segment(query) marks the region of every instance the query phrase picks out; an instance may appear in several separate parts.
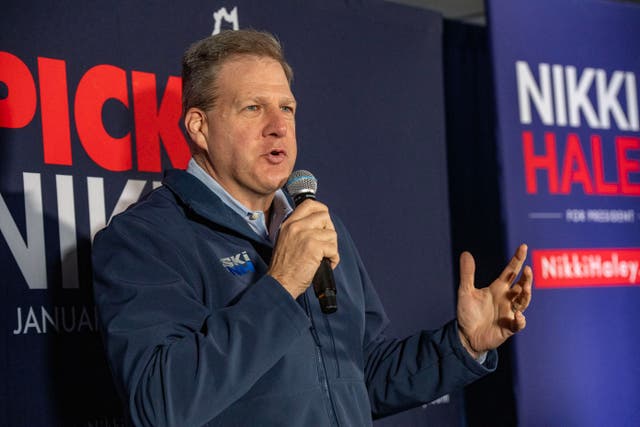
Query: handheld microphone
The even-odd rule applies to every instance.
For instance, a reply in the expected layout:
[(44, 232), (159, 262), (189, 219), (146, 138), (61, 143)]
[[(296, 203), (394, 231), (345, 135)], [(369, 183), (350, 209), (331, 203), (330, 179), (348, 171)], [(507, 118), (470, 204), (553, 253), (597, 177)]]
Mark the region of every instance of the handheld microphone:
[[(330, 262), (328, 258), (323, 258), (316, 272), (312, 281), (315, 293), (319, 301), (321, 309), (323, 313), (334, 313), (337, 309), (336, 286)], [(296, 207), (306, 199), (316, 199), (317, 181), (315, 177), (309, 172), (305, 170), (296, 170), (289, 178), (286, 184), (286, 189), (293, 199), (294, 203)]]

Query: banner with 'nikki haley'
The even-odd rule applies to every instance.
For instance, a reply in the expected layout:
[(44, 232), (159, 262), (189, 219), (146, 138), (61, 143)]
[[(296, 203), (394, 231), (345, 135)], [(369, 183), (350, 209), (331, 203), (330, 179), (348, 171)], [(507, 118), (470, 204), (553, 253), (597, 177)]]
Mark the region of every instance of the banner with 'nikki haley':
[(521, 425), (636, 425), (640, 420), (638, 401), (640, 338), (636, 328), (640, 320), (640, 125), (639, 106), (640, 52), (640, 6), (621, 3), (587, 0), (492, 0), (488, 2), (498, 118), (498, 133), (502, 170), (502, 197), (510, 251), (523, 241), (529, 244), (529, 259), (534, 271), (534, 300), (527, 314), (527, 330), (516, 340), (518, 413)]

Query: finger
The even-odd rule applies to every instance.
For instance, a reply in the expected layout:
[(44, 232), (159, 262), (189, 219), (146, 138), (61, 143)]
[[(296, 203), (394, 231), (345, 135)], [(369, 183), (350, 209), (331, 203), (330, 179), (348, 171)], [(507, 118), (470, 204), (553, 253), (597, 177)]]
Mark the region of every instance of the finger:
[(295, 236), (295, 240), (303, 247), (305, 252), (308, 252), (321, 257), (329, 257), (334, 255), (338, 250), (338, 240), (336, 230), (324, 229), (306, 229), (301, 231)]
[(330, 244), (337, 248), (337, 244), (338, 240), (336, 230), (324, 229), (310, 229), (306, 230), (299, 235), (300, 239), (307, 239), (314, 244)]
[(328, 212), (315, 212), (306, 217), (305, 219), (309, 228), (313, 229), (322, 230), (328, 230), (335, 233), (335, 227)]
[[(301, 214), (305, 217), (313, 218), (314, 223), (317, 228), (325, 228), (335, 230), (335, 227), (331, 219), (328, 207), (324, 204), (313, 199), (307, 199), (300, 205), (302, 208)], [(300, 208), (296, 208), (295, 211), (296, 211)]]
[(519, 273), (526, 258), (527, 251), (527, 247), (525, 244), (521, 244), (517, 249), (514, 255), (507, 266), (500, 275), (500, 280), (507, 283), (511, 284), (515, 279)]
[(325, 254), (325, 258), (329, 259), (329, 260), (331, 264), (331, 268), (334, 269), (337, 267), (340, 262), (340, 257), (339, 252), (336, 251), (336, 252), (331, 255), (332, 256), (326, 256)]
[(516, 332), (520, 331), (526, 327), (526, 318), (521, 311), (516, 311), (514, 314), (513, 329), (511, 331)]
[[(287, 218), (287, 221), (291, 220), (294, 221), (318, 214), (325, 214), (329, 217), (329, 208), (324, 204), (313, 199), (308, 199), (300, 203)], [(332, 229), (334, 224), (331, 224)]]
[(465, 251), (460, 256), (460, 291), (470, 291), (474, 289), (475, 263), (473, 256), (469, 252)]
[(324, 236), (320, 236), (320, 239), (315, 241), (314, 243), (320, 254), (320, 259), (324, 258), (328, 259), (331, 263), (331, 267), (334, 268), (339, 264), (340, 260), (340, 256), (338, 251), (337, 242), (335, 238), (335, 233), (327, 230), (323, 230), (321, 234), (324, 234)]
[(527, 265), (524, 270), (523, 275), (524, 279), (523, 283), (523, 287), (524, 287), (526, 291), (528, 288), (528, 292), (531, 293), (533, 278), (533, 273), (531, 267)]
[(296, 207), (295, 211), (302, 212), (300, 213), (306, 214), (314, 212), (327, 212), (329, 211), (328, 207), (324, 204), (314, 199), (306, 199)]
[(523, 290), (523, 289), (520, 283), (515, 283), (508, 291), (507, 297), (510, 301), (514, 302), (520, 295)]
[(527, 308), (531, 300), (532, 278), (532, 271), (529, 266), (525, 266), (523, 273), (517, 284), (513, 286), (512, 290), (518, 290), (513, 299), (512, 307), (517, 310), (524, 312)]
[(297, 235), (304, 232), (312, 230), (327, 230), (335, 232), (335, 228), (328, 213), (323, 211), (315, 211), (307, 214), (307, 215), (300, 217), (290, 217), (282, 226), (282, 230), (287, 234), (291, 233), (292, 234)]
[(306, 199), (297, 206), (289, 216), (288, 219), (292, 219), (295, 220), (303, 218), (315, 212), (329, 212), (328, 207), (322, 203), (316, 200), (312, 199)]

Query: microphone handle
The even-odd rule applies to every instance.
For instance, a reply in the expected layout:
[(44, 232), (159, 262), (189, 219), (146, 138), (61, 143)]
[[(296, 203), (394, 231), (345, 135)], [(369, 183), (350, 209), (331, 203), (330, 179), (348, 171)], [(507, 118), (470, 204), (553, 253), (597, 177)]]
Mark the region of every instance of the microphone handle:
[[(323, 313), (328, 314), (335, 312), (337, 309), (336, 286), (332, 268), (329, 259), (323, 258), (316, 272), (312, 281), (313, 287)], [(293, 197), (294, 203), (296, 207), (306, 199), (311, 199), (315, 200), (315, 193), (302, 193)]]
[(327, 314), (335, 312), (337, 309), (336, 286), (332, 268), (328, 258), (323, 258), (315, 274), (312, 282), (316, 296), (318, 299), (322, 312)]

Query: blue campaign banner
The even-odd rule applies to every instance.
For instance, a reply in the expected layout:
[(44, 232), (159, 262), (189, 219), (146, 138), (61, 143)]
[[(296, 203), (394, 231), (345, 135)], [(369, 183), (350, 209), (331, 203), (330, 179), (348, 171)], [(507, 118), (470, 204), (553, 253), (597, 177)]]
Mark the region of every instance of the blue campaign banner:
[(640, 140), (638, 80), (640, 71), (640, 8), (630, 4), (589, 0), (489, 0), (488, 11), (497, 104), (500, 159), (502, 166), (502, 197), (510, 251), (523, 241), (529, 244), (534, 276), (534, 301), (527, 315), (527, 330), (516, 339), (518, 415), (522, 425), (561, 425), (572, 426), (637, 425), (640, 421), (638, 398), (640, 386), (637, 364), (640, 342), (636, 326), (640, 320)]
[[(0, 324), (0, 426), (122, 426), (122, 411), (103, 353), (92, 299), (90, 255), (93, 236), (116, 214), (160, 183), (164, 168), (183, 168), (191, 155), (180, 122), (180, 59), (188, 44), (224, 29), (251, 28), (269, 30), (279, 36), (295, 74), (293, 89), (300, 107), (297, 117), (298, 167), (311, 170), (319, 179), (318, 196), (348, 225), (391, 319), (389, 335), (404, 336), (419, 330), (439, 327), (455, 315), (448, 212), (441, 61), (442, 19), (438, 14), (375, 0), (238, 1), (71, 2), (67, 4), (6, 0), (0, 8), (0, 261), (3, 279)], [(379, 425), (458, 425), (462, 403), (459, 394), (450, 394), (434, 404), (375, 422)]]

